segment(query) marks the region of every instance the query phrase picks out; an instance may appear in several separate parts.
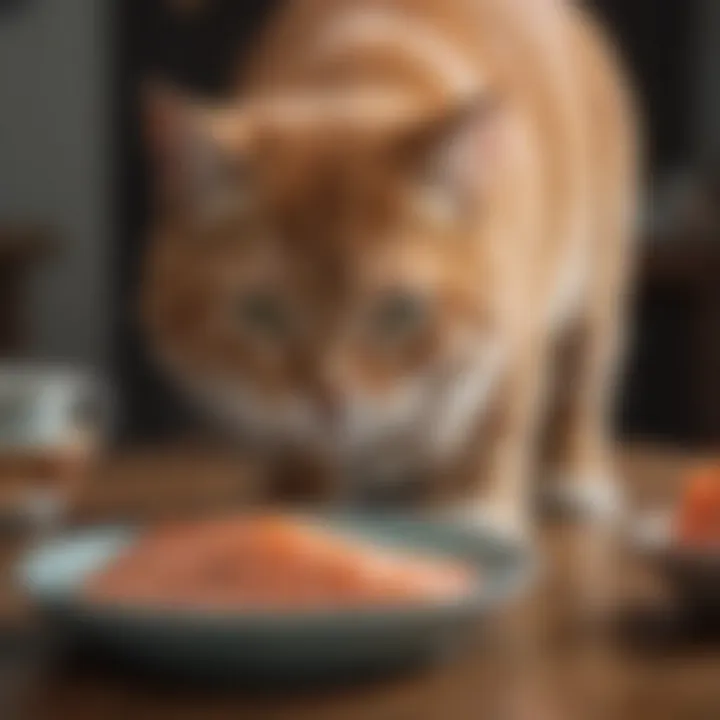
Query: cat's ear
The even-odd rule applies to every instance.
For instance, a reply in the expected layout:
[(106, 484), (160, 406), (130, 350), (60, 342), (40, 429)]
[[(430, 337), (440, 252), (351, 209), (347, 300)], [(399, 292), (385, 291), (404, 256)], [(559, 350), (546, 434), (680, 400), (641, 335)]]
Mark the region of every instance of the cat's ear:
[(411, 201), (415, 212), (441, 223), (451, 223), (467, 215), (482, 199), (484, 190), (491, 182), (497, 170), (504, 143), (505, 110), (496, 99), (483, 96), (417, 126), (404, 141), (403, 153), (409, 161), (413, 178)]
[[(156, 200), (162, 207), (190, 211), (200, 215), (216, 212), (221, 204), (238, 195), (240, 178), (244, 177), (245, 166), (241, 144), (241, 120), (239, 111), (213, 108), (192, 99), (169, 86), (148, 82), (143, 89), (142, 98), (145, 137), (153, 178), (153, 187)], [(232, 124), (234, 131), (231, 137), (226, 131), (226, 127)]]

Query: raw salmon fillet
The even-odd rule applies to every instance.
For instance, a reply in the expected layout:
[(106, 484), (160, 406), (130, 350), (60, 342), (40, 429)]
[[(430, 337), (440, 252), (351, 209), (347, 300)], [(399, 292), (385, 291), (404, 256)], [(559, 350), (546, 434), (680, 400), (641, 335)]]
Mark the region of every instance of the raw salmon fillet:
[(168, 524), (148, 532), (119, 557), (89, 578), (85, 590), (90, 598), (101, 601), (219, 609), (277, 609), (310, 608), (325, 609), (451, 601), (469, 593), (476, 580), (472, 568), (459, 561), (405, 554), (343, 537), (315, 525), (284, 517), (263, 516)]

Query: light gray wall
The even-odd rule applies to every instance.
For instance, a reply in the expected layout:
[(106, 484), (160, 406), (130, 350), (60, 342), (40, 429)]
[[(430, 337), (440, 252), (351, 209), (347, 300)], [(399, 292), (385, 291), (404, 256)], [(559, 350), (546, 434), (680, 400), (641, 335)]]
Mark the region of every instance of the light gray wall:
[(30, 302), (31, 352), (35, 357), (79, 361), (94, 365), (105, 364), (108, 345), (109, 276), (108, 271), (107, 148), (106, 94), (109, 87), (109, 44), (105, 35), (110, 0), (27, 0), (27, 7), (6, 15), (0, 12), (0, 223), (16, 220), (45, 223), (56, 231), (61, 248), (60, 258), (36, 277)]

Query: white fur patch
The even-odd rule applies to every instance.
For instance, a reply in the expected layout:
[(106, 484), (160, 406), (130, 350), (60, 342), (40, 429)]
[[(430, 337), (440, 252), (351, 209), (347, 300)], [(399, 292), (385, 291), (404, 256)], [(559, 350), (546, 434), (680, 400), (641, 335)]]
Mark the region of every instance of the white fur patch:
[(443, 458), (459, 450), (460, 446), (467, 440), (470, 430), (482, 411), (486, 409), (504, 365), (504, 354), (498, 345), (485, 349), (478, 355), (477, 360), (453, 378), (448, 386), (443, 388), (434, 413), (430, 434), (427, 441), (437, 458)]
[(549, 326), (552, 331), (559, 331), (568, 323), (572, 321), (573, 317), (578, 311), (582, 296), (588, 277), (588, 253), (585, 243), (575, 242), (560, 271), (551, 303), (549, 314)]
[(236, 382), (218, 378), (204, 377), (185, 368), (180, 358), (169, 352), (160, 352), (157, 360), (178, 382), (180, 387), (195, 403), (202, 410), (234, 432), (245, 434), (252, 438), (282, 443), (291, 440), (308, 440), (312, 438), (313, 416), (310, 408), (300, 397), (285, 398), (281, 401), (273, 402)]
[(384, 398), (354, 398), (349, 400), (347, 415), (341, 427), (339, 438), (342, 446), (351, 452), (369, 448), (382, 441), (388, 441), (407, 430), (422, 412), (427, 394), (421, 380), (400, 385)]

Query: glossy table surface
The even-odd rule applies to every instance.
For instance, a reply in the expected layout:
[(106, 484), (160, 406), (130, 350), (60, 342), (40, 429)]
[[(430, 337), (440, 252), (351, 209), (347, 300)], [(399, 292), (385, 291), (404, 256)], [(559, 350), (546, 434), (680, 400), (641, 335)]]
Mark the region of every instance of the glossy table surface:
[[(625, 548), (617, 533), (589, 526), (545, 523), (537, 535), (543, 554), (543, 569), (532, 591), (478, 630), (478, 637), (463, 655), (447, 664), (398, 677), (368, 680), (352, 685), (299, 690), (258, 690), (180, 686), (169, 681), (139, 677), (95, 657), (85, 657), (57, 643), (39, 623), (13, 587), (9, 569), (30, 538), (22, 532), (7, 530), (0, 536), (3, 582), (0, 597), (0, 718), (91, 720), (164, 720), (246, 718), (276, 720), (460, 720), (482, 718), (517, 720), (694, 720), (720, 719), (720, 634), (711, 619), (700, 620), (683, 614), (659, 576)], [(72, 522), (159, 518), (247, 502), (252, 493), (251, 471), (235, 459), (201, 452), (151, 452), (118, 455), (105, 460), (79, 499)], [(694, 459), (646, 449), (626, 450), (619, 464), (634, 509), (667, 504), (677, 491), (680, 480)]]

